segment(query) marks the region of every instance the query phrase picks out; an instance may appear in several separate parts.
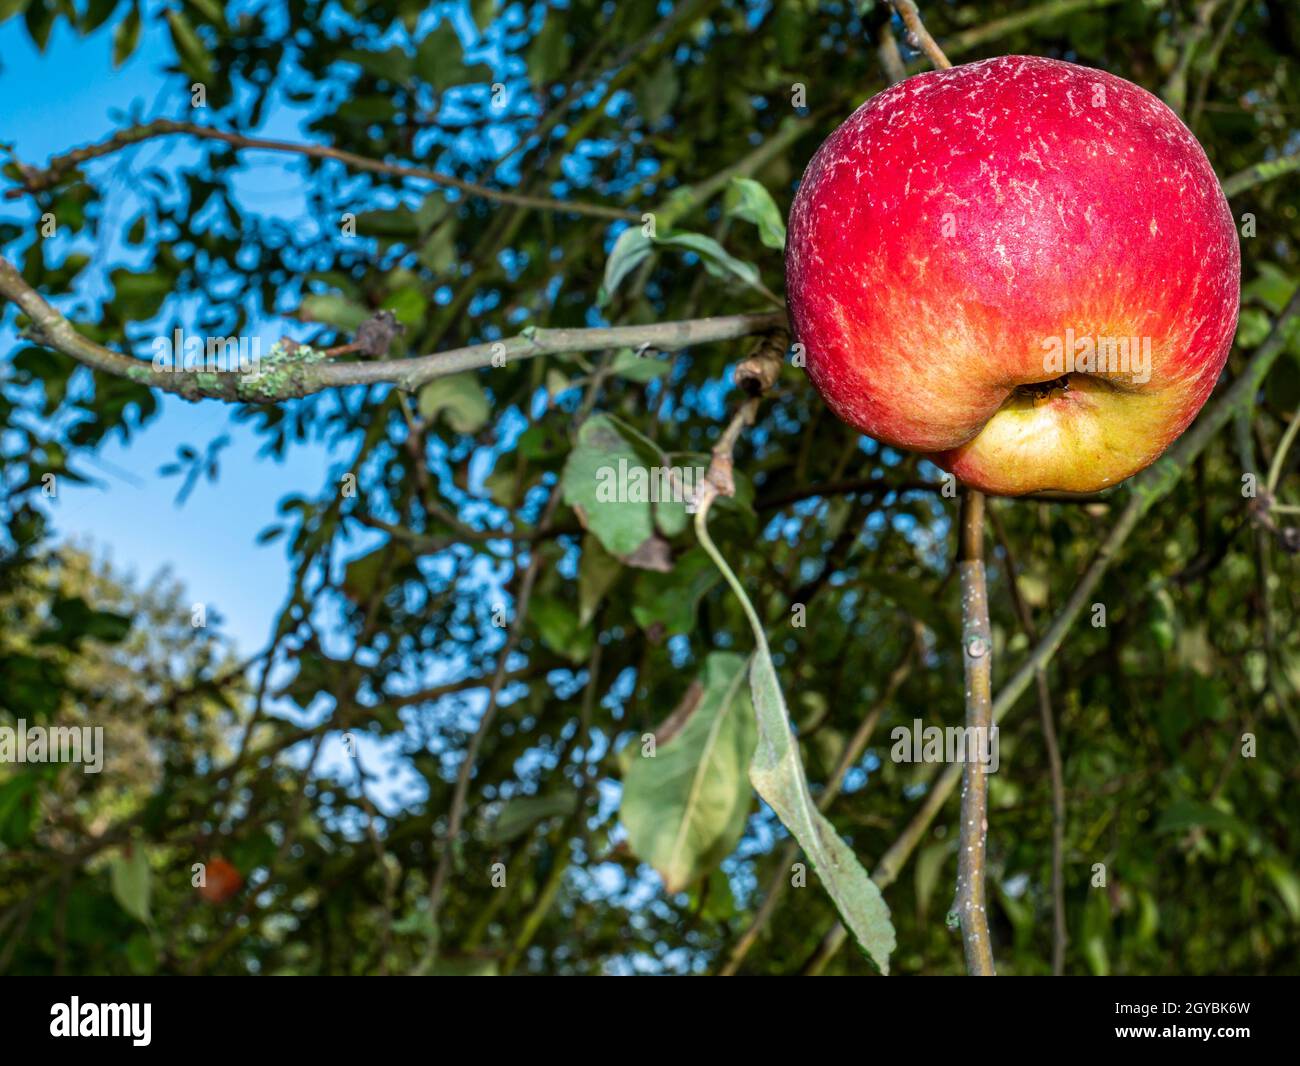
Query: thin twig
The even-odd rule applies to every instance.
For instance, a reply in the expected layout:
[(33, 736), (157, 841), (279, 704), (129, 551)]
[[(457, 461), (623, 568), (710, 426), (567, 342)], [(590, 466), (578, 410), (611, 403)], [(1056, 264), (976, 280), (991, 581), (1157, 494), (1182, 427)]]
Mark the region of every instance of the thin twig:
[(1293, 153), (1255, 164), (1224, 179), (1222, 185), (1225, 195), (1230, 198), (1257, 186), (1300, 170), (1300, 153)]
[(1211, 79), (1218, 67), (1219, 60), (1228, 37), (1245, 7), (1246, 0), (1235, 0), (1214, 39), (1204, 62), (1188, 121), (1189, 128), (1196, 130), (1205, 106)]
[(892, 28), (891, 20), (886, 17), (879, 28), (877, 42), (877, 55), (882, 69), (888, 82), (894, 84), (905, 79), (907, 75), (906, 67)]
[(908, 32), (908, 42), (915, 48), (923, 52), (936, 69), (949, 69), (952, 64), (926, 28), (914, 0), (890, 0), (891, 4), (902, 20)]
[(1188, 74), (1200, 43), (1209, 35), (1215, 10), (1223, 0), (1202, 0), (1197, 9), (1194, 22), (1183, 29), (1181, 36), (1182, 48), (1174, 67), (1161, 91), (1161, 95), (1170, 108), (1181, 116), (1186, 104)]
[(10, 199), (52, 188), (68, 173), (88, 161), (106, 156), (130, 146), (159, 137), (183, 134), (202, 140), (218, 141), (239, 149), (275, 151), (340, 162), (350, 169), (425, 180), (456, 189), (469, 195), (521, 207), (616, 220), (638, 220), (640, 212), (603, 205), (524, 195), (492, 188), (428, 168), (385, 162), (326, 145), (302, 144), (239, 134), (167, 119), (159, 119), (148, 123), (123, 129), (102, 141), (53, 157), (45, 168), (22, 167), (23, 187), (6, 190), (6, 197)]
[(987, 21), (945, 38), (944, 43), (945, 52), (949, 55), (965, 54), (980, 46), (1042, 22), (1059, 18), (1082, 11), (1112, 6), (1121, 0), (1051, 0), (1045, 3), (995, 19)]

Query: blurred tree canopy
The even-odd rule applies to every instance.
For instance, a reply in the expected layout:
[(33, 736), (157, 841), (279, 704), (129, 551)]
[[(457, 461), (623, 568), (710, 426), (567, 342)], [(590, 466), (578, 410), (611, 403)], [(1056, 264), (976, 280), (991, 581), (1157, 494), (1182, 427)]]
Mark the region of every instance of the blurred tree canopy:
[[(711, 510), (708, 527), (764, 626), (813, 798), (883, 892), (896, 940), (891, 973), (961, 973), (961, 943), (945, 925), (956, 870), (956, 807), (935, 790), (938, 767), (890, 758), (894, 727), (961, 723), (963, 682), (952, 501), (931, 463), (878, 446), (834, 419), (784, 349), (782, 223), (803, 167), (826, 134), (887, 82), (891, 64), (926, 65), (886, 3), (745, 0), (502, 2), (0, 0), (42, 49), (58, 24), (108, 39), (124, 61), (148, 24), (165, 19), (174, 49), (170, 94), (151, 114), (129, 99), (92, 151), (42, 161), (9, 144), (2, 185), (29, 220), (0, 224), (10, 345), (0, 393), (5, 528), (0, 566), (0, 723), (103, 725), (108, 758), (98, 777), (74, 765), (0, 764), (0, 969), (12, 973), (874, 973), (873, 961), (832, 933), (838, 914), (818, 875), (746, 777), (757, 741), (747, 670), (754, 632), (681, 503), (601, 500), (593, 472), (612, 462), (702, 468), (743, 403), (755, 420), (733, 441), (735, 492)], [(1277, 360), (1247, 403), (1160, 484), (1041, 674), (1008, 709), (990, 798), (989, 907), (1000, 973), (1051, 974), (1055, 936), (1068, 974), (1296, 973), (1300, 971), (1298, 559), (1299, 450), (1282, 439), (1300, 404), (1300, 333), (1284, 310), (1299, 281), (1300, 10), (1285, 0), (928, 0), (920, 14), (954, 63), (1013, 52), (1051, 56), (1110, 70), (1164, 96), (1203, 141), (1242, 227), (1243, 316), (1220, 394), (1263, 349)], [(203, 404), (229, 402), (269, 463), (308, 440), (329, 443), (331, 476), (283, 501), (274, 527), (293, 579), (270, 646), (241, 662), (173, 587), (134, 588), (49, 536), (41, 495), (110, 437), (128, 439), (163, 409), (152, 345), (175, 331), (238, 338), (271, 321), (284, 336), (262, 396), (209, 374), (171, 374), (172, 390)], [(1021, 667), (1138, 491), (1125, 485), (1093, 501), (993, 500), (989, 558), (996, 691)], [(265, 217), (238, 195), (269, 157), (250, 140), (291, 108), (302, 138), (274, 146), (302, 182), (304, 218)], [(383, 739), (428, 785), (423, 800), (381, 811), (374, 794), (385, 767), (356, 746), (360, 734)], [(131, 173), (141, 210), (125, 219), (105, 197), (105, 178), (149, 140), (186, 151)], [(460, 371), (402, 381), (357, 370), (474, 346)], [(197, 896), (195, 866), (221, 856), (240, 870), (245, 886), (221, 904)], [(1045, 714), (1060, 740), (1060, 932), (1054, 933), (1054, 795)], [(171, 474), (220, 481), (219, 442), (195, 440)], [(86, 339), (78, 348), (17, 291), (41, 293)], [(712, 318), (732, 324), (676, 337), (649, 326)], [(353, 754), (344, 772), (318, 772), (327, 749)], [(140, 371), (96, 360), (103, 349), (138, 357)], [(633, 326), (615, 336), (548, 332)]]

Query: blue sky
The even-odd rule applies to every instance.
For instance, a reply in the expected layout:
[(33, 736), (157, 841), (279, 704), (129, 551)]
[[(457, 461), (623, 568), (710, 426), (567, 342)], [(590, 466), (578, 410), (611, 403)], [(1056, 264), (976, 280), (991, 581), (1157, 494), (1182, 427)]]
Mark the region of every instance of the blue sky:
[[(162, 411), (125, 445), (113, 438), (95, 456), (83, 456), (76, 468), (94, 484), (62, 486), (49, 507), (58, 535), (87, 543), (143, 580), (166, 566), (183, 580), (193, 600), (206, 603), (224, 619), (222, 627), (246, 656), (265, 645), (289, 578), (283, 542), (257, 547), (255, 535), (276, 519), (276, 502), (290, 491), (314, 495), (326, 478), (328, 456), (322, 445), (297, 444), (281, 463), (256, 458), (257, 439), (251, 427), (234, 424), (229, 406), (213, 402), (192, 404), (166, 397)], [(112, 21), (88, 38), (79, 38), (60, 20), (44, 55), (36, 51), (20, 18), (0, 24), (0, 114), (4, 114), (3, 135), (23, 160), (37, 164), (71, 147), (103, 138), (121, 123), (114, 115), (139, 100), (148, 114), (176, 112), (169, 94), (181, 91), (181, 81), (161, 71), (172, 51), (164, 23), (148, 25), (137, 53), (117, 72), (111, 68)], [(257, 211), (289, 217), (305, 213), (297, 182), (283, 158), (263, 153), (252, 156), (239, 192)], [(200, 481), (182, 507), (175, 502), (180, 481), (157, 474), (183, 444), (201, 446), (225, 433), (230, 436), (217, 484)], [(179, 141), (156, 141), (135, 151), (128, 170), (118, 158), (94, 173), (113, 175), (103, 185), (110, 215), (126, 222), (134, 212), (129, 174), (152, 163), (188, 157)], [(300, 137), (297, 113), (275, 108), (265, 128), (271, 135)], [(36, 211), (30, 201), (0, 201), (0, 219), (34, 224)], [(264, 352), (280, 332), (269, 322), (264, 328)], [(0, 348), (10, 352), (14, 341), (12, 330), (0, 333)]]
[[(126, 442), (111, 437), (94, 453), (79, 452), (72, 468), (89, 479), (87, 484), (61, 483), (56, 499), (45, 500), (57, 538), (73, 541), (142, 583), (164, 568), (183, 582), (190, 603), (205, 603), (210, 623), (232, 640), (241, 659), (266, 647), (291, 577), (284, 539), (258, 546), (256, 535), (278, 519), (277, 503), (288, 494), (316, 497), (328, 476), (332, 456), (319, 441), (296, 442), (279, 461), (256, 455), (260, 442), (252, 426), (232, 420), (233, 407), (212, 401), (195, 404), (160, 396), (161, 411)], [(124, 123), (123, 114), (138, 102), (147, 117), (179, 113), (174, 94), (185, 90), (183, 80), (163, 72), (172, 52), (165, 24), (156, 21), (147, 26), (136, 54), (118, 71), (111, 66), (113, 19), (89, 38), (79, 38), (59, 22), (44, 54), (37, 52), (20, 18), (0, 24), (0, 115), (4, 116), (2, 137), (24, 161), (38, 165), (69, 148), (102, 139)], [(104, 196), (109, 220), (105, 233), (121, 233), (138, 209), (131, 176), (152, 165), (175, 167), (195, 157), (180, 139), (161, 139), (88, 167)], [(245, 153), (236, 187), (239, 197), (254, 211), (312, 225), (290, 157), (268, 153)], [(379, 754), (393, 749), (400, 737), (379, 744), (363, 733), (356, 747), (368, 771), (392, 776), (369, 792), (383, 810), (424, 793), (424, 782), (405, 764)], [(199, 481), (183, 504), (176, 502), (181, 479), (158, 474), (184, 444), (202, 452), (209, 441), (228, 435), (217, 482)], [(130, 261), (129, 250), (107, 237), (105, 246), (83, 249), (94, 254), (99, 271), (87, 270), (78, 281), (78, 294), (100, 295), (107, 267)], [(268, 109), (263, 135), (301, 141), (304, 113), (287, 106)], [(354, 771), (339, 739), (331, 738), (322, 750), (318, 769), (351, 779)], [(0, 219), (35, 226), (38, 217), (30, 200), (0, 200)], [(289, 328), (269, 320), (259, 327), (264, 352)], [(8, 359), (16, 343), (13, 329), (0, 329), (0, 352)], [(293, 715), (292, 703), (274, 709)]]
[[(323, 443), (294, 441), (280, 461), (257, 455), (261, 440), (251, 425), (233, 421), (234, 407), (214, 401), (193, 404), (160, 395), (160, 412), (126, 442), (111, 437), (94, 454), (79, 451), (72, 465), (88, 484), (61, 483), (56, 499), (45, 501), (57, 538), (73, 541), (142, 583), (165, 568), (183, 583), (190, 603), (204, 603), (211, 623), (232, 640), (241, 659), (264, 649), (292, 576), (284, 539), (258, 546), (257, 534), (279, 520), (278, 502), (290, 494), (318, 498), (327, 482), (333, 485), (352, 448), (333, 456)], [(0, 23), (0, 139), (11, 145), (18, 158), (35, 166), (76, 146), (99, 141), (133, 119), (183, 116), (190, 103), (188, 79), (165, 73), (174, 51), (163, 20), (147, 20), (138, 49), (119, 71), (111, 67), (112, 35), (125, 10), (88, 38), (77, 37), (60, 19), (43, 54), (35, 48), (21, 18)], [(134, 190), (137, 175), (152, 167), (173, 171), (195, 162), (199, 153), (182, 138), (160, 138), (90, 163), (85, 168), (104, 198), (105, 218), (100, 242), (78, 246), (95, 264), (76, 279), (79, 299), (107, 296), (106, 276), (111, 267), (137, 265), (138, 254), (119, 239), (141, 207)], [(309, 212), (296, 156), (248, 150), (240, 153), (233, 189), (245, 210), (317, 231), (319, 222)], [(424, 780), (403, 760), (390, 757), (403, 738), (392, 735), (381, 744), (362, 731), (356, 744), (366, 770), (384, 775), (384, 782), (368, 790), (383, 811), (425, 794)], [(522, 61), (505, 57), (494, 35), (520, 26), (524, 17), (519, 9), (506, 10), (484, 37), (461, 6), (447, 14), (425, 11), (421, 32), (442, 17), (451, 17), (471, 60), (487, 59), (496, 74)], [(217, 482), (199, 481), (182, 505), (176, 500), (182, 479), (159, 474), (185, 444), (202, 453), (210, 441), (228, 436)], [(280, 98), (266, 108), (258, 134), (299, 143), (315, 139), (303, 131), (311, 112)], [(317, 769), (352, 780), (355, 769), (338, 737), (329, 738)], [(263, 353), (282, 335), (300, 335), (300, 324), (268, 319), (242, 331), (260, 338)], [(35, 228), (39, 217), (30, 199), (0, 200), (0, 219)], [(452, 677), (460, 664), (441, 662), (421, 684), (434, 684)], [(58, 262), (71, 246), (57, 235), (47, 245), (50, 262)], [(373, 534), (353, 539), (349, 555), (362, 555), (381, 537)], [(9, 358), (17, 340), (12, 329), (0, 329), (0, 354)], [(273, 711), (302, 719), (291, 703), (273, 704)], [(313, 705), (307, 719), (318, 720), (328, 707)], [(471, 699), (464, 709), (471, 717), (482, 705)], [(473, 154), (484, 146), (466, 143), (457, 147)], [(331, 654), (347, 654), (347, 647), (329, 646)]]

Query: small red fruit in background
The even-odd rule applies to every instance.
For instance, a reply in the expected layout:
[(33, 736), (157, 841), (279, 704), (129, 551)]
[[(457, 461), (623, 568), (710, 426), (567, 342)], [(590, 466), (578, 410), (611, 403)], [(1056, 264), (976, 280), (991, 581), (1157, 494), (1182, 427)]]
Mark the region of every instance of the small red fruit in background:
[(1117, 483), (1148, 466), (1187, 428), (1215, 386), (1235, 333), (1240, 293), (1240, 255), (1236, 229), (1223, 192), (1200, 144), (1167, 106), (1141, 87), (1105, 72), (1049, 59), (1009, 56), (906, 79), (867, 102), (828, 138), (810, 162), (792, 206), (787, 256), (787, 290), (792, 322), (813, 383), (839, 418), (885, 444), (925, 454), (976, 489), (1005, 496), (1047, 489), (1089, 493)]
[(206, 901), (213, 904), (219, 904), (227, 900), (239, 890), (243, 883), (240, 873), (232, 864), (220, 857), (215, 857), (206, 863), (204, 883), (198, 887), (199, 894)]

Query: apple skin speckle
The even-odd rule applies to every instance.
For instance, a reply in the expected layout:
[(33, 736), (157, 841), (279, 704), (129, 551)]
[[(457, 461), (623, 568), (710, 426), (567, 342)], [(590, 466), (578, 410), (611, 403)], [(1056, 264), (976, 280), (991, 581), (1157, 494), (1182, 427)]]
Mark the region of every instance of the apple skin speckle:
[[(1141, 87), (1105, 72), (1050, 59), (1008, 56), (911, 77), (866, 102), (826, 140), (807, 167), (791, 210), (786, 265), (790, 315), (814, 385), (839, 418), (888, 445), (927, 454), (970, 486), (1002, 496), (1042, 490), (1089, 492), (1117, 483), (1148, 466), (1187, 428), (1215, 386), (1235, 333), (1240, 293), (1240, 252), (1235, 224), (1220, 185), (1198, 141), (1166, 105)], [(1131, 338), (1151, 346), (1148, 376), (1084, 372), (1071, 376), (1070, 387), (1045, 398), (1021, 388), (1061, 377), (1044, 366), (1049, 343), (1072, 337)]]

